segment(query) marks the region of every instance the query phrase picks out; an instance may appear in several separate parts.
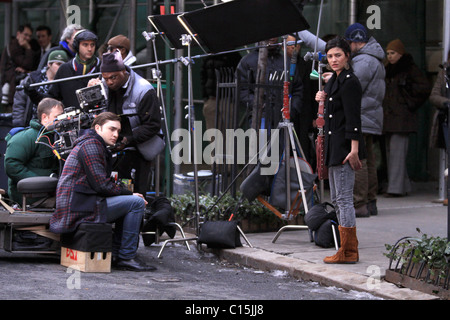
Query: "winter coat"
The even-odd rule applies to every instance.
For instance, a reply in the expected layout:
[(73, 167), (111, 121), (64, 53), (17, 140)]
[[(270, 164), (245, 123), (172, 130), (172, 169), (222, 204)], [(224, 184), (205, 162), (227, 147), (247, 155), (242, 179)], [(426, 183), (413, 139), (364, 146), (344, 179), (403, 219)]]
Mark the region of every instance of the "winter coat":
[(1, 55), (0, 69), (1, 85), (9, 82), (10, 86), (8, 100), (12, 103), (15, 91), (15, 88), (26, 75), (26, 73), (19, 73), (14, 70), (18, 67), (20, 67), (29, 72), (36, 70), (39, 60), (39, 52), (32, 47), (31, 49), (26, 49), (19, 44), (18, 40), (14, 38), (10, 42), (5, 48)]
[(158, 133), (162, 135), (161, 128), (161, 116), (159, 100), (153, 87), (150, 83), (127, 66), (127, 70), (129, 73), (129, 79), (126, 88), (122, 88), (117, 92), (113, 92), (107, 87), (106, 82), (103, 82), (108, 102), (108, 111), (115, 113), (119, 115), (124, 114), (134, 114), (133, 116), (123, 117), (121, 121), (122, 127), (121, 135), (126, 137), (129, 145), (133, 146), (148, 140)]
[(384, 126), (383, 131), (386, 133), (410, 133), (417, 132), (418, 128), (417, 110), (424, 104), (430, 94), (431, 88), (429, 81), (414, 62), (411, 54), (404, 54), (395, 65), (389, 63), (386, 67), (386, 91), (383, 103), (384, 115)]
[(85, 222), (89, 222), (102, 223), (106, 222), (106, 204), (105, 197), (133, 194), (128, 189), (123, 186), (116, 184), (111, 178), (112, 156), (103, 139), (94, 130), (89, 130), (86, 134), (78, 138), (73, 145), (75, 145), (65, 163), (63, 171), (58, 182), (56, 198), (56, 209), (50, 220), (50, 231), (56, 233), (66, 233), (74, 231), (79, 224)]
[(435, 83), (431, 92), (429, 99), (432, 104), (437, 108), (433, 116), (431, 129), (430, 136), (430, 146), (437, 148), (446, 148), (445, 141), (444, 132), (442, 126), (447, 125), (448, 109), (445, 105), (445, 103), (450, 103), (450, 89), (446, 89), (446, 85), (445, 73), (447, 73), (447, 76), (450, 80), (450, 66), (446, 63), (443, 70), (440, 71), (438, 75)]
[[(12, 111), (12, 123), (14, 127), (28, 126), (31, 119), (37, 119), (37, 104), (33, 103), (28, 95), (26, 90), (16, 90), (14, 97), (14, 101)], [(43, 68), (45, 69), (35, 71), (30, 73), (23, 81), (22, 79), (21, 85), (37, 83), (49, 81), (46, 75), (47, 68)], [(44, 94), (48, 92), (49, 84), (44, 86), (39, 86), (36, 90)]]
[(383, 64), (384, 52), (379, 44), (372, 36), (367, 43), (356, 53), (352, 55), (351, 64), (354, 73), (360, 82), (362, 89), (361, 114), (361, 128), (363, 133), (368, 134), (381, 135), (383, 127), (383, 100), (385, 93), (385, 69)]
[(361, 130), (361, 108), (362, 90), (358, 79), (351, 70), (343, 70), (338, 77), (335, 72), (323, 89), (327, 94), (325, 102), (325, 111), (324, 115), (325, 123), (324, 129), (325, 139), (325, 165), (330, 166), (341, 165), (344, 160), (351, 150), (351, 140), (359, 140), (359, 155), (360, 159), (365, 158), (365, 150)]
[[(385, 55), (383, 49), (372, 36), (365, 45), (357, 52), (352, 55), (351, 64), (354, 73), (360, 82), (362, 89), (361, 114), (361, 127), (363, 133), (379, 135), (382, 133), (383, 125), (383, 100), (385, 93), (385, 71), (382, 62)], [(316, 36), (307, 30), (298, 33), (299, 37), (304, 41), (306, 46), (314, 49), (316, 41)], [(318, 39), (318, 46), (317, 50), (324, 52), (326, 45), (325, 41)]]
[(429, 99), (432, 104), (437, 108), (447, 111), (447, 108), (443, 104), (450, 102), (450, 88), (447, 90), (446, 85), (445, 73), (447, 73), (447, 77), (449, 77), (450, 82), (450, 66), (446, 63), (443, 70), (440, 71), (438, 75), (435, 83), (432, 89)]
[[(5, 171), (8, 176), (8, 193), (11, 198), (18, 203), (22, 203), (22, 195), (17, 190), (17, 183), (24, 178), (39, 176), (49, 176), (53, 173), (58, 173), (59, 164), (50, 147), (36, 142), (37, 139), (42, 129), (42, 125), (35, 119), (30, 121), (30, 127), (23, 130), (12, 136), (8, 136), (4, 139), (7, 141), (7, 147), (5, 155)], [(49, 143), (46, 137), (41, 137), (38, 142)], [(52, 141), (52, 134), (45, 134)]]

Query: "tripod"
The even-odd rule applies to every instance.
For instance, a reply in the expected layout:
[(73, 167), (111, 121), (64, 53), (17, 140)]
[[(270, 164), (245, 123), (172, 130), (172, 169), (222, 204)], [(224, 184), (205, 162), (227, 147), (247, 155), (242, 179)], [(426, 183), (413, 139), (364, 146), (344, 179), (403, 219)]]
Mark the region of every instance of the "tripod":
[[(298, 191), (301, 195), (302, 200), (305, 212), (306, 215), (308, 211), (308, 205), (306, 197), (306, 192), (304, 188), (303, 180), (301, 174), (302, 171), (299, 164), (297, 147), (297, 144), (304, 158), (303, 152), (301, 146), (294, 129), (293, 124), (290, 120), (290, 110), (289, 85), (287, 67), (287, 46), (286, 37), (283, 37), (284, 57), (284, 74), (283, 97), (282, 121), (279, 123), (278, 128), (284, 130), (284, 144), (285, 166), (286, 196), (285, 213), (284, 217), (289, 217), (291, 214), (291, 201), (290, 197), (291, 193), (291, 183), (290, 166), (291, 150), (292, 153), (300, 189)], [(289, 229), (308, 229), (307, 225), (286, 225), (279, 230), (273, 239), (272, 244), (276, 241), (282, 232)]]
[[(188, 48), (188, 54), (187, 58), (182, 60), (183, 64), (188, 67), (188, 105), (184, 108), (188, 110), (189, 128), (192, 149), (191, 156), (193, 160), (194, 184), (194, 217), (188, 221), (194, 221), (195, 235), (197, 236), (189, 238), (173, 239), (166, 240), (163, 244), (158, 256), (159, 258), (167, 243), (180, 242), (197, 241), (200, 233), (200, 220), (201, 216), (199, 202), (199, 188), (197, 158), (198, 142), (195, 136), (195, 117), (193, 99), (192, 63), (191, 54), (191, 47), (192, 37), (191, 35), (183, 34), (181, 38), (182, 44)], [(237, 229), (249, 246), (252, 247), (251, 243), (250, 243), (240, 227), (237, 225)], [(196, 246), (199, 246), (198, 242)]]

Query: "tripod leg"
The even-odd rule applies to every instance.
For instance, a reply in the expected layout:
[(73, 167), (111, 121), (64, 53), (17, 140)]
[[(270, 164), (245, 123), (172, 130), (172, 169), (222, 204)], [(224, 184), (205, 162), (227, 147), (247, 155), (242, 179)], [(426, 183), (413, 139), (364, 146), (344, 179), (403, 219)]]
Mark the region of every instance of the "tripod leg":
[(298, 160), (297, 152), (295, 144), (292, 126), (291, 124), (288, 126), (289, 136), (291, 140), (291, 143), (294, 159), (297, 175), (300, 186), (300, 191), (302, 196), (303, 204), (304, 202), (305, 213), (309, 212), (308, 211), (308, 207), (306, 199), (305, 191), (301, 174), (301, 169)]
[(251, 248), (253, 248), (252, 244), (251, 244), (246, 236), (242, 230), (238, 225), (237, 228), (239, 232), (246, 242)]

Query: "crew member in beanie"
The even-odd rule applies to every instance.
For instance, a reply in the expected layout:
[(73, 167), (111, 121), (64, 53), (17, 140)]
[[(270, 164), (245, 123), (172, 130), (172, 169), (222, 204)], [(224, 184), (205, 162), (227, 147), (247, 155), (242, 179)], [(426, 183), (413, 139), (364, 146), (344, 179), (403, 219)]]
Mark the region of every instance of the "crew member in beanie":
[[(88, 30), (80, 30), (74, 35), (73, 47), (76, 53), (75, 57), (62, 65), (59, 69), (55, 77), (55, 80), (96, 73), (100, 72), (100, 60), (95, 54), (96, 51), (98, 38), (95, 34)], [(63, 103), (65, 108), (70, 107), (79, 107), (79, 103), (75, 92), (79, 89), (87, 87), (89, 79), (87, 78), (83, 78), (81, 79), (71, 80), (55, 83), (51, 86), (47, 95), (48, 96), (59, 100)], [(36, 95), (37, 98), (33, 98), (33, 102), (38, 103), (36, 99), (40, 100), (46, 96), (41, 95)]]
[(105, 53), (102, 57), (102, 62), (101, 71), (103, 79), (90, 79), (89, 86), (95, 85), (103, 81), (107, 96), (108, 102), (108, 111), (112, 112), (121, 116), (121, 137), (115, 151), (119, 151), (117, 158), (116, 166), (113, 170), (118, 172), (120, 179), (132, 179), (131, 173), (134, 168), (135, 176), (134, 191), (145, 195), (148, 190), (150, 169), (150, 162), (145, 160), (136, 148), (137, 144), (145, 142), (149, 140), (156, 135), (161, 135), (161, 116), (160, 107), (156, 92), (151, 84), (124, 64), (120, 51), (116, 51), (109, 53)]

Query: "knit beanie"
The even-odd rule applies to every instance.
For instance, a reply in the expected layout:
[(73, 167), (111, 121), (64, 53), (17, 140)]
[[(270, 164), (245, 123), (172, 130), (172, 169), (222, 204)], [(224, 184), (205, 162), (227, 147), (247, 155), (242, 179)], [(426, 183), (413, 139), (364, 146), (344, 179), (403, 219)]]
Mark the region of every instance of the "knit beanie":
[(394, 40), (390, 42), (389, 43), (386, 48), (386, 51), (391, 50), (392, 50), (402, 55), (406, 53), (404, 45), (401, 40), (397, 39)]
[(105, 72), (113, 72), (122, 71), (126, 69), (122, 59), (121, 53), (120, 52), (116, 50), (116, 51), (109, 53), (107, 53), (103, 54), (102, 62), (100, 70), (102, 73)]
[(345, 39), (352, 42), (360, 42), (364, 43), (368, 42), (369, 38), (368, 32), (367, 30), (362, 24), (358, 23), (353, 23), (355, 24), (350, 25), (345, 32)]

